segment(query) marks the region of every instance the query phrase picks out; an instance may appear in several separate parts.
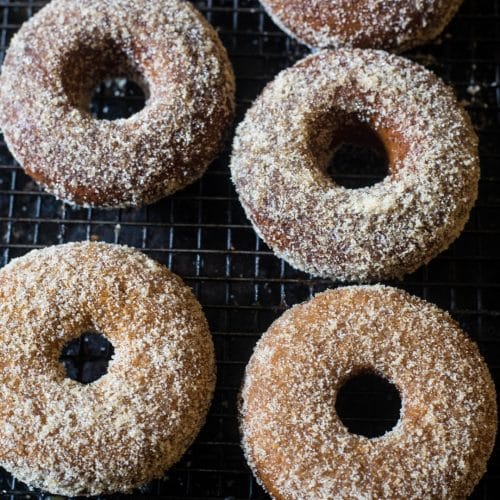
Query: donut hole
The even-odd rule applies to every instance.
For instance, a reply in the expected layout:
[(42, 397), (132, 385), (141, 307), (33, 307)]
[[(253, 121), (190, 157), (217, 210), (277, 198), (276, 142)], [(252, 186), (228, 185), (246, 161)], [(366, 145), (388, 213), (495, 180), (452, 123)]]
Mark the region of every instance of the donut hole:
[(84, 332), (82, 335), (66, 343), (63, 347), (59, 360), (65, 368), (67, 377), (83, 384), (89, 384), (99, 379), (107, 373), (108, 369), (108, 365), (114, 354), (114, 347), (104, 335), (98, 332)]
[(351, 189), (357, 189), (372, 186), (382, 181), (389, 174), (389, 158), (384, 144), (378, 134), (364, 124), (358, 122), (346, 127), (332, 146), (331, 157), (326, 169), (326, 173), (338, 185)]
[(139, 112), (145, 107), (146, 99), (146, 94), (141, 85), (135, 81), (125, 77), (116, 77), (112, 78), (107, 78), (103, 81), (95, 88), (94, 93), (89, 105), (89, 111), (95, 118), (108, 120), (125, 119), (129, 118)]
[(399, 420), (401, 409), (401, 397), (396, 386), (383, 377), (373, 373), (363, 373), (354, 376), (345, 381), (338, 393), (335, 406), (338, 416), (349, 432), (371, 438), (379, 437), (392, 430)]
[(127, 119), (141, 111), (145, 106), (150, 94), (148, 83), (138, 67), (126, 54), (111, 41), (104, 40), (98, 47), (87, 47), (83, 46), (66, 54), (62, 68), (62, 84), (70, 105), (78, 109), (83, 113), (92, 115), (95, 119), (111, 121), (121, 119)]

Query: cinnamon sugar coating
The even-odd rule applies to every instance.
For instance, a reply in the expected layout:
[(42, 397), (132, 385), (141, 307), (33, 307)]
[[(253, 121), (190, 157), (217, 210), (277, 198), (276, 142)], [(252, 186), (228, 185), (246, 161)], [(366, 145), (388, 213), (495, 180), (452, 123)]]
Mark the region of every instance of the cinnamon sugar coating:
[[(353, 49), (340, 49), (335, 51), (325, 50), (306, 58), (278, 75), (257, 99), (238, 128), (234, 141), (231, 164), (232, 176), (242, 204), (255, 229), (277, 255), (299, 269), (318, 276), (347, 281), (375, 281), (396, 277), (412, 272), (446, 249), (460, 235), (477, 197), (479, 174), (478, 141), (469, 117), (459, 104), (452, 90), (428, 70), (408, 60), (380, 51)], [(363, 128), (369, 128), (379, 137), (387, 152), (390, 174), (375, 186), (348, 190), (336, 184), (326, 173), (329, 162), (337, 148), (344, 142), (363, 140)]]
[[(424, 499), (466, 499), (483, 474), (494, 444), (497, 425), (496, 393), (490, 373), (476, 346), (449, 315), (435, 306), (397, 289), (380, 286), (360, 286), (327, 291), (285, 312), (261, 338), (247, 367), (242, 393), (241, 424), (244, 451), (251, 467), (259, 481), (274, 499)], [(350, 433), (335, 413), (335, 401), (339, 390), (348, 378), (369, 370), (386, 378), (398, 388), (402, 402), (400, 420), (394, 428), (381, 437), (371, 439)]]
[(261, 0), (262, 4), (277, 25), (289, 34), (309, 46), (319, 48), (347, 46), (351, 47), (385, 49), (400, 52), (425, 43), (437, 37), (445, 28), (462, 4), (463, 0), (292, 0)]
[[(190, 290), (166, 268), (131, 248), (101, 243), (75, 243), (38, 250), (13, 261), (0, 271), (0, 465), (29, 485), (60, 495), (91, 495), (128, 491), (159, 477), (180, 458), (193, 441), (204, 421), (213, 393), (215, 381), (215, 365), (213, 345), (202, 309)], [(115, 353), (104, 376), (88, 386), (67, 378), (59, 357), (64, 344), (86, 331), (101, 331), (113, 345)]]
[[(7, 52), (0, 79), (0, 123), (10, 150), (28, 174), (59, 198), (76, 205), (110, 207), (138, 206), (151, 203), (184, 187), (198, 179), (220, 150), (234, 113), (234, 77), (227, 54), (214, 30), (190, 2), (182, 0), (53, 0), (25, 24), (14, 37)], [(126, 76), (142, 85), (148, 98), (144, 109), (126, 120), (96, 120), (90, 115), (88, 107), (95, 86), (106, 77)]]

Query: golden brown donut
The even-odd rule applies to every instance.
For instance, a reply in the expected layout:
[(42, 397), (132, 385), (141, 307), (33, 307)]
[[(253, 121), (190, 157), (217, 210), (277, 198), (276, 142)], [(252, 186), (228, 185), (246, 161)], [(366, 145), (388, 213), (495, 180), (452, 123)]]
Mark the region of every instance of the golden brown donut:
[[(213, 393), (215, 381), (215, 364), (212, 340), (201, 307), (191, 292), (176, 275), (139, 252), (126, 247), (101, 243), (75, 243), (38, 250), (13, 261), (0, 271), (0, 465), (27, 484), (60, 495), (93, 495), (130, 490), (163, 475), (164, 471), (177, 462), (195, 438), (204, 421)], [(59, 359), (64, 344), (87, 331), (101, 331), (114, 346), (115, 354), (104, 376), (87, 386), (68, 378)]]
[[(226, 52), (215, 31), (189, 1), (180, 0), (54, 0), (24, 24), (14, 37), (7, 52), (0, 79), (0, 123), (10, 150), (27, 173), (54, 195), (73, 204), (106, 207), (136, 206), (151, 203), (188, 185), (200, 177), (220, 150), (234, 113), (234, 77)], [(112, 121), (94, 119), (88, 110), (94, 88), (106, 77), (127, 76), (142, 86), (148, 98), (144, 109), (129, 118)]]
[(403, 51), (434, 39), (442, 32), (460, 7), (463, 0), (293, 0), (261, 0), (262, 4), (277, 25), (286, 32), (309, 46), (319, 48), (347, 46), (362, 48), (373, 48), (397, 51)]
[[(487, 367), (476, 346), (449, 315), (435, 306), (397, 289), (380, 286), (363, 286), (330, 290), (284, 313), (261, 338), (247, 367), (242, 391), (241, 426), (244, 450), (249, 463), (258, 480), (275, 500), (312, 499), (466, 499), (483, 474), (494, 444), (497, 425), (497, 413), (495, 387)], [(388, 379), (399, 389), (402, 403), (399, 423), (382, 437), (372, 439), (350, 433), (336, 414), (335, 403), (338, 391), (349, 378), (364, 372), (372, 372)]]
[[(403, 58), (381, 51), (354, 49), (322, 50), (280, 73), (263, 91), (238, 127), (234, 141), (231, 163), (232, 177), (246, 214), (259, 234), (276, 254), (296, 268), (315, 275), (345, 281), (378, 281), (411, 273), (446, 249), (462, 231), (477, 197), (479, 174), (478, 140), (469, 117), (457, 100), (452, 90), (428, 70)], [(387, 152), (389, 173), (381, 182), (369, 187), (350, 189), (340, 186), (326, 174), (328, 165), (337, 148), (345, 142), (365, 143), (369, 132), (377, 136)]]

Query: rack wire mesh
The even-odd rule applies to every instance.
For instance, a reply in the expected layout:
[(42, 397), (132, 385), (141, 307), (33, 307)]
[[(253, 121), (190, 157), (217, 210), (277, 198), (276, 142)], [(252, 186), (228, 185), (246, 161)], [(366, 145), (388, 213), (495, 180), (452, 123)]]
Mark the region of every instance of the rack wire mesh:
[[(239, 445), (235, 403), (244, 368), (260, 335), (283, 310), (334, 284), (325, 280), (315, 279), (294, 270), (276, 258), (255, 234), (244, 215), (230, 181), (228, 170), (229, 146), (199, 182), (179, 193), (152, 206), (141, 209), (108, 211), (67, 207), (42, 191), (20, 170), (0, 138), (0, 249), (2, 264), (35, 248), (84, 239), (95, 239), (135, 246), (167, 265), (190, 284), (203, 305), (213, 333), (218, 361), (218, 386), (207, 423), (196, 442), (178, 465), (166, 473), (165, 478), (154, 482), (135, 493), (136, 497), (258, 499), (266, 497), (251, 476)], [(423, 269), (395, 284), (448, 310), (478, 343), (500, 388), (500, 170), (500, 0), (466, 0), (457, 17), (438, 41), (411, 52), (408, 56), (430, 68), (454, 86), (460, 98), (467, 106), (481, 138), (482, 177), (479, 200), (465, 231), (453, 246)], [(267, 17), (256, 0), (199, 0), (194, 3), (216, 27), (229, 52), (237, 75), (238, 95), (238, 120), (266, 83), (280, 71), (307, 53), (306, 49), (283, 34)], [(0, 0), (0, 61), (12, 36), (22, 23), (48, 2), (35, 0)], [(136, 109), (141, 98), (131, 86), (103, 86), (93, 105), (95, 115), (110, 118), (116, 110)], [(473, 499), (500, 498), (500, 450), (496, 448), (485, 476), (474, 492)], [(46, 498), (42, 492), (33, 492), (0, 469), (0, 498)], [(361, 415), (351, 408), (349, 418), (368, 427), (380, 425), (380, 420)], [(366, 178), (366, 172), (346, 170), (336, 174), (339, 180), (348, 182)], [(364, 386), (356, 390), (381, 403), (376, 386)]]

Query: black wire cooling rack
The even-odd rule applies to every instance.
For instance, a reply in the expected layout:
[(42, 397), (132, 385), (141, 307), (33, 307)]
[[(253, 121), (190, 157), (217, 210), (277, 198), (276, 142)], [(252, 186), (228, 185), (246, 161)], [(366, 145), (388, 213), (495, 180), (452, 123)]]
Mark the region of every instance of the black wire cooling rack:
[[(302, 274), (276, 258), (255, 234), (244, 215), (230, 181), (228, 169), (229, 146), (198, 183), (173, 196), (145, 209), (108, 211), (69, 208), (38, 189), (13, 160), (4, 143), (0, 139), (0, 257), (3, 264), (35, 248), (77, 240), (92, 239), (131, 245), (169, 266), (192, 286), (208, 317), (215, 341), (218, 361), (218, 386), (207, 423), (194, 445), (178, 465), (166, 473), (164, 480), (156, 481), (133, 494), (137, 497), (255, 499), (267, 498), (253, 480), (240, 449), (235, 404), (244, 368), (260, 335), (283, 310), (334, 284)], [(467, 105), (481, 139), (482, 176), (480, 198), (465, 231), (452, 247), (426, 267), (396, 284), (449, 310), (478, 343), (500, 388), (500, 0), (467, 0), (445, 34), (438, 41), (408, 54), (453, 84), (461, 100)], [(256, 0), (201, 0), (194, 3), (217, 29), (231, 56), (237, 77), (238, 119), (270, 79), (309, 51), (283, 34), (263, 12)], [(366, 380), (355, 387), (343, 403), (346, 422), (370, 434), (390, 419), (386, 413), (395, 405), (387, 388)], [(116, 82), (102, 86), (91, 107), (97, 116), (111, 118), (138, 110), (142, 98), (131, 83)], [(18, 27), (47, 2), (34, 0), (0, 0), (0, 60)], [(101, 365), (109, 351), (97, 348), (91, 338), (69, 347), (63, 360), (75, 377), (85, 378), (85, 371)], [(497, 447), (490, 461), (488, 472), (473, 494), (473, 499), (500, 499), (500, 452)], [(43, 493), (31, 491), (0, 469), (0, 498), (47, 498)], [(370, 180), (371, 173), (351, 167), (337, 170), (336, 179), (347, 184)], [(371, 405), (369, 413), (360, 412), (359, 395)]]

